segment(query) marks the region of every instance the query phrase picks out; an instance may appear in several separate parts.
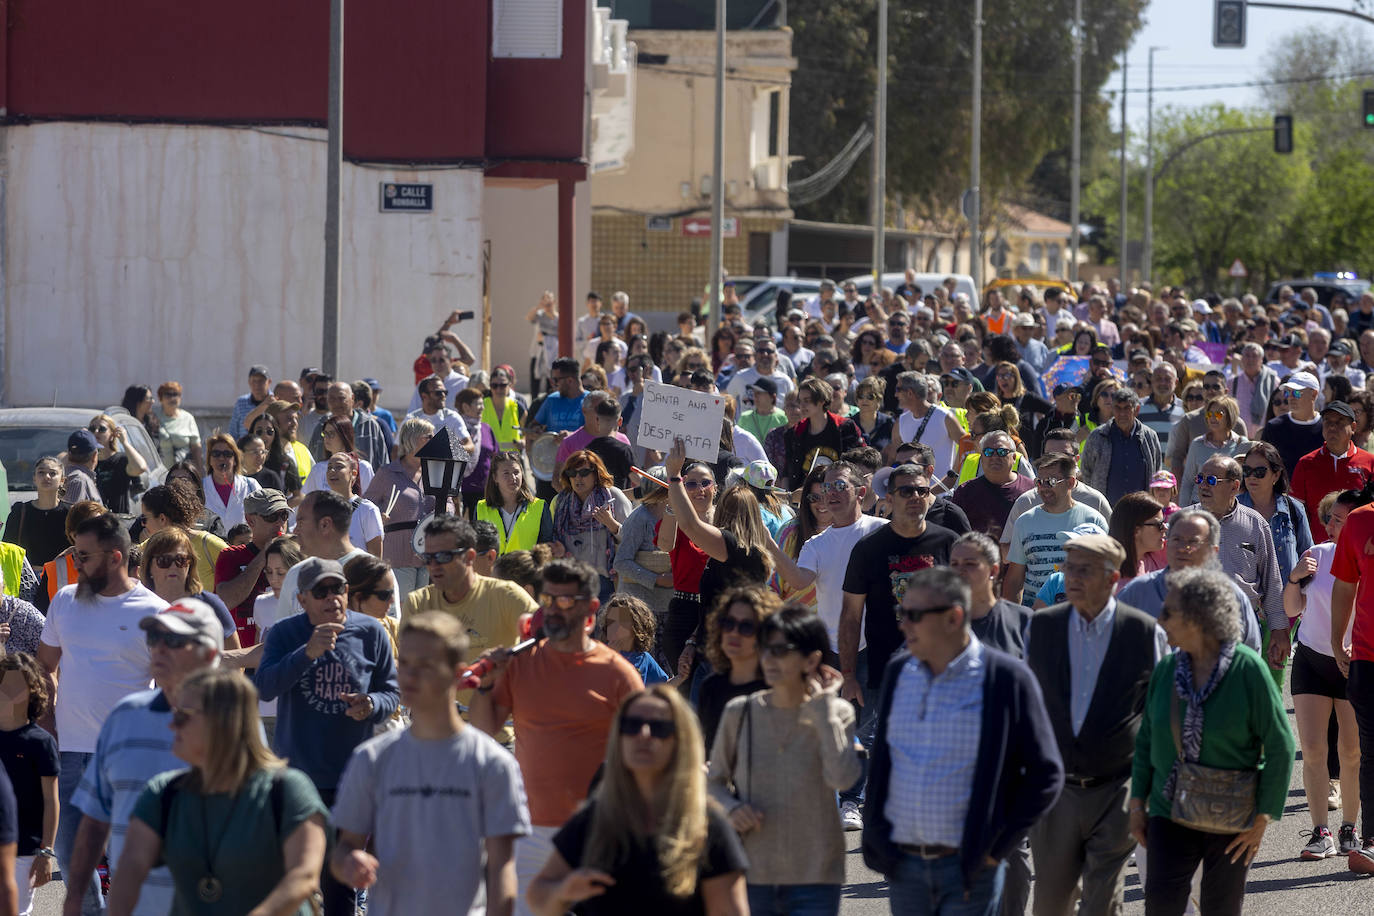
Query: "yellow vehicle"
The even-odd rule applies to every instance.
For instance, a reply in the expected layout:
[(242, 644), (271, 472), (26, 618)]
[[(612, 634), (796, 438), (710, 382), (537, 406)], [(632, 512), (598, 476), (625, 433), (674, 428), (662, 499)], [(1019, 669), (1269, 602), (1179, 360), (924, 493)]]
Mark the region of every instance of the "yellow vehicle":
[(1057, 288), (1073, 294), (1072, 288), (1068, 282), (1041, 274), (995, 279), (985, 285), (983, 289), (984, 297), (991, 290), (1004, 290), (1010, 287), (1032, 287), (1038, 290), (1042, 299), (1045, 291), (1051, 288)]

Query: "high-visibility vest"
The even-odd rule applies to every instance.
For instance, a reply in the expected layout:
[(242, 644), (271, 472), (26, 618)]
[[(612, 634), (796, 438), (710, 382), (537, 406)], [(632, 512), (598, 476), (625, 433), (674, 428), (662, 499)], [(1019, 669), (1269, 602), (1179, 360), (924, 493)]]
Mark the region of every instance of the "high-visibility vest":
[(480, 422), (486, 423), (493, 431), (500, 451), (514, 451), (523, 440), (523, 433), (519, 424), (519, 406), (513, 398), (507, 398), (501, 417), (497, 417), (495, 406), (492, 398), (485, 398)]
[(0, 568), (3, 572), (3, 594), (9, 596), (19, 596), (23, 565), (26, 551), (17, 545), (6, 542), (0, 542)]
[(476, 520), (490, 522), (497, 529), (499, 540), (499, 556), (517, 550), (528, 550), (538, 542), (541, 522), (544, 512), (545, 500), (537, 498), (524, 506), (521, 512), (517, 517), (512, 530), (507, 534), (500, 509), (488, 506), (485, 499), (478, 502), (476, 509)]
[(77, 581), (78, 573), (73, 554), (69, 553), (58, 557), (44, 565), (44, 572), (46, 577), (49, 601), (53, 599), (60, 589)]

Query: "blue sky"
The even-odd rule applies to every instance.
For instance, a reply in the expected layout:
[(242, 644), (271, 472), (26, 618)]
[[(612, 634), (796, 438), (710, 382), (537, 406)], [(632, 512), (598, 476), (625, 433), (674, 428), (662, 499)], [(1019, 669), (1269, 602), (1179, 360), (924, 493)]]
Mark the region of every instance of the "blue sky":
[[(1217, 49), (1212, 47), (1212, 0), (1152, 0), (1145, 12), (1146, 23), (1128, 53), (1128, 90), (1143, 89), (1146, 85), (1149, 46), (1166, 48), (1155, 53), (1154, 81), (1156, 110), (1165, 105), (1194, 107), (1219, 101), (1235, 108), (1262, 104), (1261, 90), (1250, 88), (1222, 88), (1164, 92), (1170, 87), (1265, 80), (1268, 60), (1280, 48), (1283, 37), (1312, 26), (1331, 31), (1364, 30), (1374, 40), (1374, 26), (1345, 16), (1250, 8), (1247, 20), (1247, 46), (1243, 49)], [(1130, 90), (1127, 105), (1127, 120), (1133, 131), (1144, 130), (1146, 115), (1146, 94)], [(1119, 68), (1103, 90), (1120, 88)], [(1347, 6), (1350, 0), (1321, 0), (1327, 6)], [(1113, 107), (1112, 124), (1118, 123), (1119, 101)]]

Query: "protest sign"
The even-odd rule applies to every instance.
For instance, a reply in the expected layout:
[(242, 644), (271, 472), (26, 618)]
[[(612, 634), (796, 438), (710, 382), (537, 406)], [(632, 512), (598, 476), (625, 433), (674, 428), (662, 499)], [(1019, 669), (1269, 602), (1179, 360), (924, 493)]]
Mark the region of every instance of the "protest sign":
[(687, 457), (715, 463), (719, 457), (719, 442), (724, 414), (724, 397), (646, 380), (636, 441), (639, 447), (667, 452), (677, 438), (683, 439)]

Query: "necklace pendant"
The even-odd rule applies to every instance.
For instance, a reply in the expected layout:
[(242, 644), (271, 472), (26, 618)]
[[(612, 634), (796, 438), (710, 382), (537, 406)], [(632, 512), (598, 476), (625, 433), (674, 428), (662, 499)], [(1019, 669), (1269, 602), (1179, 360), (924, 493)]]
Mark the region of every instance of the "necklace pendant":
[(207, 874), (197, 882), (197, 893), (200, 900), (206, 903), (213, 903), (218, 901), (222, 896), (223, 889), (221, 881), (212, 874)]

